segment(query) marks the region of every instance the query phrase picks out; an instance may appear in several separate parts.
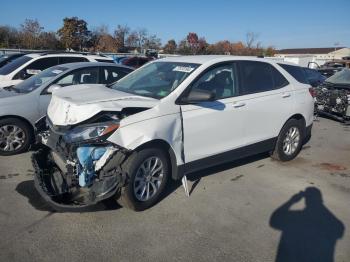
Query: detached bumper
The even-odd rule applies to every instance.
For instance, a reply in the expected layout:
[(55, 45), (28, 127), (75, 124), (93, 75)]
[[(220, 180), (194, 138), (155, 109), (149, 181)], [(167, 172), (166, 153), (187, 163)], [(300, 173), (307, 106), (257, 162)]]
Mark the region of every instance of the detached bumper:
[(120, 187), (121, 183), (120, 176), (115, 174), (104, 177), (95, 181), (92, 186), (85, 188), (81, 188), (74, 180), (73, 174), (74, 174), (73, 166), (67, 165), (67, 173), (59, 169), (51, 157), (51, 153), (49, 148), (44, 147), (32, 154), (32, 162), (35, 170), (34, 181), (36, 189), (44, 200), (57, 211), (73, 211), (78, 212), (105, 199), (107, 199), (115, 195)]

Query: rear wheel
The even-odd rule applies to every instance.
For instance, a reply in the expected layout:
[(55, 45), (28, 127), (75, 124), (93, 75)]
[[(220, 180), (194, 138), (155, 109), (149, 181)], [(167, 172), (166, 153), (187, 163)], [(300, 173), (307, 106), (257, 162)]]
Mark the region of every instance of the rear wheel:
[(294, 119), (291, 119), (284, 125), (278, 137), (276, 145), (272, 155), (273, 158), (282, 161), (288, 161), (293, 159), (297, 156), (301, 149), (304, 138), (305, 131), (305, 127), (302, 121)]
[(161, 149), (155, 148), (147, 148), (133, 154), (125, 162), (122, 167), (123, 171), (128, 174), (129, 178), (127, 185), (121, 190), (121, 194), (118, 200), (118, 203), (123, 206), (138, 211), (144, 210), (152, 206), (159, 201), (165, 189), (169, 176), (169, 163), (166, 154)]
[(30, 127), (24, 122), (18, 119), (14, 118), (9, 118), (0, 120), (0, 156), (8, 156), (17, 154), (22, 153), (28, 150), (31, 142), (33, 138), (33, 135)]

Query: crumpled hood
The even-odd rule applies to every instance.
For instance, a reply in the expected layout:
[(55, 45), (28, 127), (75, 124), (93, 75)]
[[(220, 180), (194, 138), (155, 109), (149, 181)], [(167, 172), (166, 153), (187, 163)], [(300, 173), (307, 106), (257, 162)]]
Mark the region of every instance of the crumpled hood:
[(108, 88), (103, 85), (77, 85), (63, 88), (60, 90), (53, 93), (47, 114), (52, 124), (60, 126), (73, 125), (89, 119), (102, 111), (112, 111), (116, 112), (120, 111), (124, 108), (133, 107), (151, 108), (158, 104), (159, 100), (118, 91)]

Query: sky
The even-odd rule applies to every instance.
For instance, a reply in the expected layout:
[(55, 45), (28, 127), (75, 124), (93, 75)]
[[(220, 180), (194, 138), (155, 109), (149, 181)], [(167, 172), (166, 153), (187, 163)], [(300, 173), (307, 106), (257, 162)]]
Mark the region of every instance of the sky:
[(273, 46), (278, 49), (285, 48), (320, 47), (332, 47), (337, 43), (341, 46), (350, 47), (350, 0), (212, 0), (179, 0), (173, 1), (161, 0), (135, 0), (131, 1), (105, 0), (61, 0), (57, 1), (47, 0), (30, 1), (26, 0), (0, 0), (0, 25), (7, 25), (18, 27), (26, 18), (37, 19), (46, 31), (56, 31), (62, 26), (64, 17), (76, 16), (88, 23), (89, 30), (102, 25), (107, 25), (111, 33), (118, 24), (127, 25), (133, 29), (146, 28), (150, 33), (155, 34), (165, 43), (170, 39), (180, 40), (186, 37), (188, 32), (196, 32), (200, 37), (204, 37), (210, 44), (220, 40), (245, 41), (247, 32), (254, 32), (258, 34), (258, 40), (264, 46)]

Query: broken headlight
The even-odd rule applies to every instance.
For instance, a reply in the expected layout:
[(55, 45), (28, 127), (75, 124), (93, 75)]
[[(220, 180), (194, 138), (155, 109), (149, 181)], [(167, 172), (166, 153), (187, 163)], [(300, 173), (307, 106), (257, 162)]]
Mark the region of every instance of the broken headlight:
[(67, 132), (64, 136), (65, 141), (69, 143), (79, 142), (82, 141), (95, 139), (101, 137), (103, 137), (109, 134), (110, 134), (119, 128), (119, 123), (113, 122), (107, 122), (103, 123), (99, 123), (87, 125), (78, 126)]

